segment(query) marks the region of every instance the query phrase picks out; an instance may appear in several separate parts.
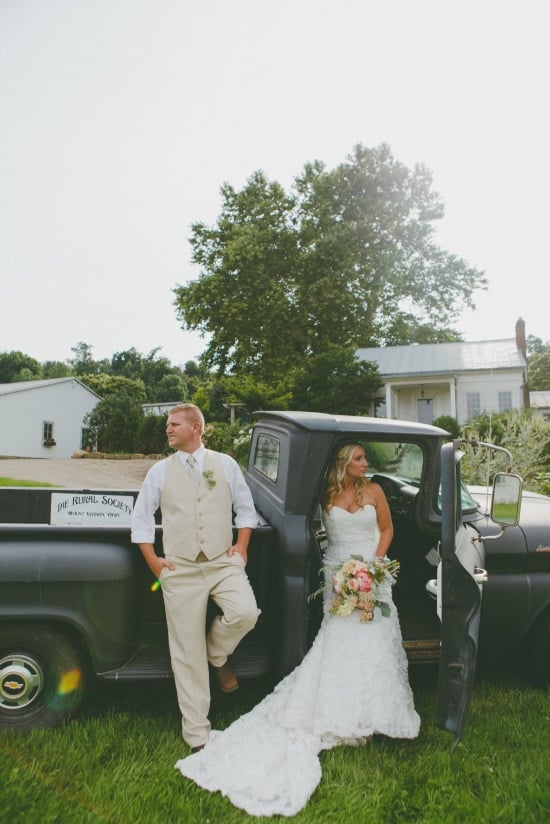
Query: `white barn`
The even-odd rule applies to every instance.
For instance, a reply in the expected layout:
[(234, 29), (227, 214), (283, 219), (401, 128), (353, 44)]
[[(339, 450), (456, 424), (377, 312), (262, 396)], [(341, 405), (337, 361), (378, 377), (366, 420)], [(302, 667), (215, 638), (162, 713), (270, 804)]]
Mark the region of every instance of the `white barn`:
[(0, 384), (0, 457), (52, 458), (67, 458), (82, 447), (84, 417), (93, 410), (102, 398), (73, 376), (56, 379), (29, 381)]
[(384, 384), (369, 413), (376, 416), (430, 423), (442, 415), (451, 416), (462, 425), (468, 419), (482, 412), (494, 411), (501, 412), (511, 409), (521, 410), (529, 407), (525, 326), (523, 319), (518, 319), (515, 338), (488, 341), (423, 344), (358, 349), (355, 354), (358, 359), (376, 363)]

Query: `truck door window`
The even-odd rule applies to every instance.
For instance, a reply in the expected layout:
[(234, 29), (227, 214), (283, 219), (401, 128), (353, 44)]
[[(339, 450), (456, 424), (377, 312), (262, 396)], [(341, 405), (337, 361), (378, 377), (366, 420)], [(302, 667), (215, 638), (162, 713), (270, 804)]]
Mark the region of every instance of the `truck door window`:
[(258, 438), (256, 445), (254, 457), (254, 468), (273, 482), (277, 482), (279, 464), (280, 450), (280, 445), (279, 441), (276, 437), (269, 435), (261, 434)]

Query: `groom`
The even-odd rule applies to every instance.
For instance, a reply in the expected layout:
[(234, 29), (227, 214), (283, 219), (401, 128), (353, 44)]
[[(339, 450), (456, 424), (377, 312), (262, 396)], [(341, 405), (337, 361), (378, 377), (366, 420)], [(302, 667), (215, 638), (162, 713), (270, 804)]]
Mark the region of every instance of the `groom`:
[[(161, 583), (166, 613), (171, 661), (182, 719), (182, 736), (194, 752), (202, 748), (210, 735), (208, 716), (210, 700), (208, 662), (212, 666), (219, 688), (224, 692), (232, 692), (238, 688), (238, 681), (226, 661), (239, 642), (255, 625), (259, 612), (245, 569), (248, 544), (257, 518), (251, 494), (239, 466), (230, 456), (205, 449), (202, 441), (204, 418), (199, 408), (193, 404), (181, 404), (171, 409), (166, 426), (168, 443), (177, 452), (153, 465), (148, 472), (134, 506), (131, 539), (138, 544), (151, 572)], [(154, 516), (159, 505), (162, 513), (164, 558), (157, 556), (154, 546), (155, 523)], [(214, 620), (205, 636), (206, 609), (210, 596), (222, 611)], [(233, 545), (233, 511), (238, 538)]]

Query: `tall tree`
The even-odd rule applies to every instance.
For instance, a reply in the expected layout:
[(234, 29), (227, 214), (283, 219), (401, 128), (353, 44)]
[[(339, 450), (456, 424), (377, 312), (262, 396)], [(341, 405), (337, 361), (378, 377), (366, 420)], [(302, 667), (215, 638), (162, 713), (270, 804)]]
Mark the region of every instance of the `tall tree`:
[(42, 363), (42, 374), (44, 379), (52, 379), (71, 376), (72, 372), (70, 365), (67, 362), (55, 360), (47, 360)]
[(529, 335), (526, 342), (527, 346), (527, 352), (529, 357), (530, 357), (536, 354), (541, 354), (549, 350), (550, 350), (550, 343), (543, 343), (541, 338), (533, 335)]
[(97, 375), (106, 372), (110, 372), (110, 365), (108, 360), (95, 361), (92, 354), (93, 346), (81, 341), (71, 348), (74, 357), (69, 362), (75, 375), (79, 377), (91, 375)]
[(527, 339), (528, 367), (528, 373), (529, 389), (533, 391), (546, 391), (550, 390), (550, 342), (543, 343), (542, 339), (533, 335), (529, 335)]
[(286, 194), (279, 184), (269, 182), (263, 173), (255, 172), (241, 193), (226, 183), (221, 190), (223, 204), (221, 217), (213, 228), (201, 223), (193, 224), (191, 240), (193, 259), (203, 270), (199, 279), (175, 290), (178, 311), (186, 327), (208, 334), (210, 340), (202, 360), (207, 367), (217, 367), (220, 373), (250, 371), (261, 374), (267, 368), (277, 371), (286, 368), (290, 352), (302, 353), (303, 345), (294, 341), (294, 335), (300, 334), (298, 315), (294, 316), (292, 295), (294, 290), (298, 237), (293, 222), (294, 198)]
[(313, 356), (307, 360), (303, 369), (296, 374), (293, 390), (293, 408), (310, 411), (338, 414), (364, 415), (368, 413), (371, 402), (376, 392), (383, 384), (377, 368), (375, 364), (356, 360), (352, 351), (339, 346), (329, 345), (326, 351)]
[(0, 352), (0, 383), (7, 383), (39, 379), (42, 375), (42, 367), (38, 361), (20, 351)]
[(529, 389), (535, 391), (546, 391), (550, 390), (550, 345), (546, 350), (531, 356), (529, 359)]
[(357, 145), (351, 157), (331, 171), (318, 161), (305, 166), (288, 195), (278, 183), (269, 182), (263, 173), (255, 172), (240, 193), (227, 184), (222, 187), (222, 209), (216, 225), (210, 228), (199, 222), (192, 227), (193, 262), (200, 267), (199, 277), (175, 289), (177, 312), (184, 328), (199, 330), (209, 336), (203, 363), (222, 372), (247, 373), (268, 382), (303, 366), (309, 357), (327, 352), (331, 345), (349, 348), (411, 342), (415, 337), (447, 340), (455, 334), (447, 326), (464, 306), (473, 306), (473, 293), (487, 284), (483, 274), (434, 244), (434, 223), (444, 215), (440, 199), (432, 190), (432, 175), (421, 165), (411, 170), (395, 160), (386, 145), (371, 149)]
[[(144, 356), (133, 347), (131, 349), (116, 353), (112, 356), (109, 370), (112, 374), (122, 376), (134, 380), (141, 380), (145, 386), (146, 400), (150, 402), (180, 399), (187, 396), (188, 391), (183, 371), (178, 367), (173, 366), (168, 359), (159, 355), (160, 347), (156, 347)], [(174, 394), (169, 398), (165, 396), (170, 389)]]
[(134, 380), (118, 375), (87, 375), (83, 380), (91, 389), (101, 395), (102, 399), (85, 419), (85, 425), (89, 433), (90, 442), (96, 446), (99, 451), (116, 451), (131, 452), (135, 447), (143, 417), (142, 405), (145, 399), (145, 389), (142, 380)]

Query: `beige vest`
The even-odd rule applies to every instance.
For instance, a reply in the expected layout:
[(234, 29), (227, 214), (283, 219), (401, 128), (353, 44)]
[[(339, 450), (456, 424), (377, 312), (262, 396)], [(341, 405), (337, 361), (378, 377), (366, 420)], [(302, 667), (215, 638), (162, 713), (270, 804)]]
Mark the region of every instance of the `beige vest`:
[(220, 458), (217, 453), (207, 450), (200, 482), (197, 486), (187, 470), (183, 465), (177, 453), (167, 459), (166, 474), (161, 493), (160, 505), (162, 514), (163, 536), (163, 546), (165, 554), (195, 560), (201, 552), (210, 560), (226, 552), (233, 543), (232, 518), (232, 504), (230, 488), (224, 474)]

